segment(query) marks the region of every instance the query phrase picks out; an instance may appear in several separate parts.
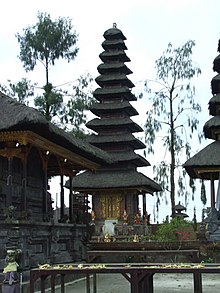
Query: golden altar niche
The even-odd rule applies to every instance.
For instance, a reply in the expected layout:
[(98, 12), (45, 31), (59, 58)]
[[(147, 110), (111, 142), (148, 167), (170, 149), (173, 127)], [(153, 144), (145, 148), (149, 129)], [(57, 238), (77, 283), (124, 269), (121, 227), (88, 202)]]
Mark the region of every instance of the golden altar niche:
[(106, 220), (116, 219), (120, 219), (123, 212), (121, 208), (122, 198), (123, 197), (119, 194), (112, 195), (108, 194), (103, 194), (105, 195), (101, 195), (100, 199), (101, 207), (101, 217)]

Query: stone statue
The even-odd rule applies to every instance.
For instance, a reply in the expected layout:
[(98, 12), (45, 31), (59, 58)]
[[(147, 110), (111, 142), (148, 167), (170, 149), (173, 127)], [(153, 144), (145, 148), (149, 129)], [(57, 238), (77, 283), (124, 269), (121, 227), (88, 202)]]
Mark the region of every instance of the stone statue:
[(95, 225), (95, 220), (96, 216), (94, 211), (92, 209), (91, 214), (91, 225)]
[(21, 250), (17, 249), (11, 249), (7, 250), (7, 255), (5, 261), (6, 261), (6, 265), (3, 271), (3, 273), (5, 277), (3, 281), (2, 289), (2, 293), (20, 293), (19, 275), (18, 270), (19, 264), (18, 266), (17, 259), (20, 254), (21, 254)]
[(126, 211), (127, 210), (124, 210), (123, 215), (123, 224), (126, 225), (128, 224), (128, 215)]

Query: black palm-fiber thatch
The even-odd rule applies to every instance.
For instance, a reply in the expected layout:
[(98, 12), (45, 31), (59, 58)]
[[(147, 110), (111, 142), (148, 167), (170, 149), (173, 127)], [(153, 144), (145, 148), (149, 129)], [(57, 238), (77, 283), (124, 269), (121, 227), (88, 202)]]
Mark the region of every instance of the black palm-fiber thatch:
[[(205, 169), (209, 170), (214, 169), (220, 169), (220, 141), (214, 141), (214, 142), (210, 144), (196, 154), (184, 163), (183, 167), (185, 168), (190, 177), (195, 178), (200, 178), (202, 177), (197, 175), (196, 169)], [(210, 179), (210, 174), (207, 173), (207, 175), (203, 175), (201, 176), (205, 179)], [(217, 177), (212, 179), (219, 179), (219, 174), (220, 173), (216, 172)], [(212, 176), (214, 175), (213, 173)]]
[(151, 165), (148, 160), (147, 160), (143, 157), (131, 151), (130, 152), (126, 152), (110, 153), (111, 156), (114, 161), (121, 162), (131, 162), (135, 164), (138, 167), (150, 166)]
[(33, 132), (69, 150), (85, 156), (87, 158), (93, 159), (99, 162), (109, 163), (112, 161), (108, 154), (84, 141), (77, 139), (71, 134), (66, 132), (58, 127), (47, 121), (45, 117), (41, 113), (35, 109), (27, 106), (18, 102), (14, 99), (0, 92), (0, 131), (15, 131), (28, 130)]
[(95, 118), (86, 123), (86, 125), (87, 127), (95, 131), (98, 129), (102, 128), (102, 129), (110, 127), (117, 127), (119, 130), (119, 127), (121, 127), (130, 129), (131, 132), (142, 132), (143, 130), (140, 126), (129, 118), (118, 118), (117, 120), (115, 119), (102, 118), (102, 119)]
[[(104, 34), (105, 41), (103, 47), (106, 50), (99, 55), (103, 63), (98, 66), (99, 76), (95, 79), (100, 88), (97, 88), (93, 94), (96, 100), (90, 110), (100, 118), (95, 118), (87, 122), (86, 126), (97, 133), (88, 138), (90, 143), (108, 152), (111, 157), (115, 159), (117, 163), (99, 168), (95, 173), (87, 172), (77, 175), (72, 182), (73, 190), (83, 191), (96, 195), (93, 191), (106, 190), (110, 189), (116, 191), (120, 189), (136, 196), (141, 193), (152, 193), (157, 191), (161, 191), (161, 187), (155, 182), (137, 171), (137, 167), (150, 166), (149, 162), (134, 153), (135, 149), (141, 149), (146, 148), (145, 144), (138, 140), (132, 133), (143, 132), (142, 127), (133, 121), (130, 117), (139, 114), (129, 102), (138, 100), (130, 90), (135, 86), (126, 76), (132, 73), (124, 63), (130, 61), (125, 52), (127, 48), (122, 42), (126, 39), (120, 30), (114, 25), (112, 29), (107, 30)], [(133, 206), (134, 202), (130, 204)]]
[(90, 109), (91, 112), (99, 117), (102, 116), (102, 113), (111, 113), (113, 110), (116, 114), (117, 112), (120, 113), (123, 109), (123, 112), (127, 114), (129, 116), (133, 116), (138, 115), (138, 114), (137, 110), (133, 107), (131, 105), (128, 101), (123, 101), (125, 102), (117, 103), (107, 103), (109, 104), (103, 103), (97, 103), (92, 105)]
[(218, 136), (220, 124), (220, 116), (218, 115), (216, 116), (215, 116), (208, 120), (205, 124), (203, 128), (204, 133), (206, 138), (215, 139), (217, 140), (218, 139), (217, 135)]
[(115, 133), (116, 134), (109, 135), (103, 136), (105, 135), (92, 135), (88, 137), (88, 142), (96, 146), (96, 144), (102, 146), (100, 145), (106, 144), (110, 145), (114, 144), (115, 145), (123, 143), (125, 144), (127, 143), (135, 149), (145, 149), (146, 147), (144, 143), (139, 140), (135, 138), (135, 136), (130, 133), (124, 134), (123, 135)]
[[(79, 175), (74, 177), (73, 182), (74, 190), (85, 191), (91, 191), (95, 189), (115, 189), (124, 188), (122, 189), (132, 188), (142, 190), (146, 192), (152, 193), (157, 191), (161, 191), (161, 187), (154, 181), (144, 175), (140, 173), (135, 170), (114, 170), (110, 171), (110, 170), (100, 172), (99, 169), (94, 175), (91, 171), (87, 171)], [(67, 184), (68, 186), (68, 181)]]
[(136, 101), (137, 99), (127, 86), (123, 86), (119, 87), (120, 86), (116, 86), (112, 88), (111, 87), (101, 88), (97, 88), (93, 93), (94, 97), (99, 101), (105, 100), (110, 98), (108, 97), (117, 98), (119, 94), (123, 96), (125, 100), (132, 101)]

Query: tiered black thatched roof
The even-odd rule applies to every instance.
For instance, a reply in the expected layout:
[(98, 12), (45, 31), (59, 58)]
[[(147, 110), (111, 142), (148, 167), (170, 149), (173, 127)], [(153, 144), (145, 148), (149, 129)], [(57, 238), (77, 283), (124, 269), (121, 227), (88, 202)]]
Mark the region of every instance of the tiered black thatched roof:
[[(217, 171), (220, 167), (220, 141), (214, 141), (214, 142), (210, 144), (200, 151), (187, 161), (184, 165), (184, 167), (191, 178), (197, 178), (210, 179), (210, 173), (212, 173), (212, 179), (216, 179), (215, 180), (219, 179), (219, 175)], [(203, 172), (206, 170), (208, 172)]]
[(214, 116), (206, 122), (203, 128), (205, 138), (212, 139), (216, 141), (212, 143), (204, 148), (191, 158), (185, 162), (183, 166), (186, 170), (189, 175), (193, 178), (212, 179), (219, 179), (220, 165), (220, 107), (220, 55), (214, 59), (213, 69), (219, 73), (212, 79), (211, 84), (213, 97), (209, 100), (209, 111), (210, 115)]
[(73, 178), (73, 185), (75, 190), (79, 190), (85, 192), (92, 192), (93, 190), (112, 189), (110, 190), (124, 189), (122, 190), (130, 189), (134, 189), (134, 187), (138, 188), (140, 193), (142, 192), (151, 193), (151, 194), (155, 191), (161, 190), (158, 184), (146, 176), (140, 173), (135, 170), (103, 170), (102, 172), (98, 171), (95, 174), (89, 171), (87, 171)]
[(105, 39), (102, 45), (104, 51), (99, 55), (103, 63), (98, 66), (98, 71), (100, 75), (96, 78), (96, 82), (100, 87), (94, 91), (94, 96), (97, 101), (91, 108), (91, 112), (99, 117), (87, 122), (86, 126), (96, 132), (96, 134), (91, 135), (88, 140), (92, 144), (109, 153), (110, 156), (117, 161), (115, 164), (103, 167), (97, 170), (95, 174), (88, 172), (75, 177), (73, 181), (73, 188), (76, 190), (91, 190), (100, 188), (109, 189), (126, 188), (124, 189), (142, 190), (150, 193), (161, 190), (160, 186), (152, 180), (137, 171), (137, 167), (150, 165), (148, 161), (135, 153), (135, 150), (147, 147), (131, 133), (140, 132), (144, 130), (129, 117), (139, 114), (129, 102), (138, 100), (130, 90), (135, 86), (126, 76), (133, 72), (123, 63), (130, 61), (125, 52), (127, 48), (124, 42), (126, 39), (122, 32), (114, 26), (103, 34)]
[[(97, 132), (100, 132), (101, 130), (108, 129), (123, 127), (124, 128), (131, 132), (142, 132), (143, 130), (139, 125), (129, 118), (125, 117), (125, 118), (122, 117), (121, 119), (121, 117), (117, 119), (111, 118), (113, 119), (103, 118), (101, 119), (95, 118), (87, 123), (86, 126), (91, 129)], [(111, 135), (113, 132), (115, 131), (111, 131)]]
[(122, 110), (127, 116), (133, 116), (138, 115), (138, 113), (134, 107), (131, 107), (131, 104), (127, 101), (125, 101), (119, 104), (111, 103), (112, 104), (102, 103), (97, 103), (92, 105), (90, 109), (91, 112), (97, 116), (99, 116), (105, 113), (107, 114), (112, 112), (113, 111), (116, 113), (121, 113)]

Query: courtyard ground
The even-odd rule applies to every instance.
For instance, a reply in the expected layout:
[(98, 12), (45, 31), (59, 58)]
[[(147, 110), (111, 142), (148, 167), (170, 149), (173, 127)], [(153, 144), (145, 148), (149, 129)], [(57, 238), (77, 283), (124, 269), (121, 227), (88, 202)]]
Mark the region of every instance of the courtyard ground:
[[(193, 283), (192, 274), (155, 274), (154, 279), (154, 293), (172, 293), (176, 292), (183, 293), (188, 293), (193, 292)], [(97, 277), (97, 293), (130, 293), (130, 287), (129, 283), (122, 275), (116, 274), (98, 274)], [(220, 292), (220, 274), (202, 274), (203, 286), (203, 293), (216, 293)], [(86, 285), (85, 278), (77, 281), (73, 284), (68, 285), (66, 292), (69, 293), (86, 293)], [(93, 293), (92, 288), (92, 279), (91, 282), (91, 293)]]

